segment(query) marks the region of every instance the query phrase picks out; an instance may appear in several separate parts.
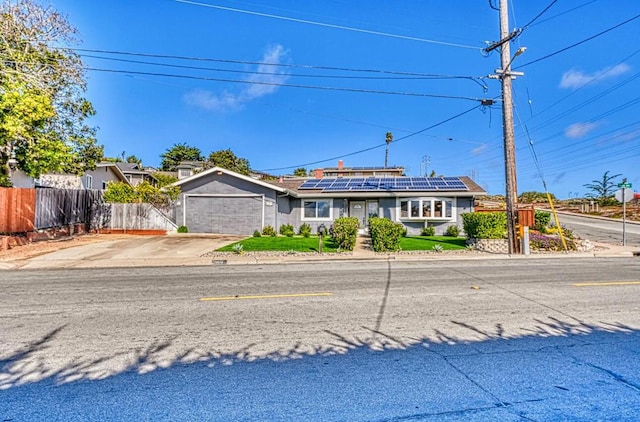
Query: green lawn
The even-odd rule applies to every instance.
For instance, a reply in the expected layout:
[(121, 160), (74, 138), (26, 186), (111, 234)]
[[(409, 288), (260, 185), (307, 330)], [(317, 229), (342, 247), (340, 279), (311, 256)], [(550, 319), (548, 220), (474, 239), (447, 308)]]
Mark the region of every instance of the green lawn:
[(466, 238), (462, 237), (436, 236), (413, 236), (401, 238), (400, 245), (402, 251), (418, 251), (423, 250), (428, 251), (433, 250), (434, 245), (440, 245), (443, 250), (462, 250), (466, 249)]
[[(310, 236), (308, 239), (301, 236), (288, 237), (280, 236), (276, 237), (264, 236), (262, 237), (250, 237), (236, 243), (243, 244), (243, 252), (271, 251), (318, 252), (319, 243), (317, 236)], [(323, 240), (323, 252), (337, 252), (332, 238), (325, 236)], [(217, 250), (223, 252), (233, 252), (234, 243), (223, 247)]]

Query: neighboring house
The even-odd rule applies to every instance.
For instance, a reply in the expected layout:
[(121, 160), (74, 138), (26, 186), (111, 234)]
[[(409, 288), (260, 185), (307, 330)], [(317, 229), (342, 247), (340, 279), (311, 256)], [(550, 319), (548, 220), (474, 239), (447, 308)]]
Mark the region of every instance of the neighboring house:
[(113, 182), (124, 182), (130, 184), (130, 183), (124, 174), (116, 164), (117, 163), (106, 162), (97, 164), (96, 170), (87, 171), (81, 178), (85, 189), (96, 189), (103, 190), (107, 188), (108, 183)]
[(338, 167), (330, 167), (314, 170), (315, 178), (329, 177), (403, 177), (405, 168), (401, 167), (345, 167), (343, 160), (338, 160)]
[(12, 182), (14, 187), (31, 188), (37, 187), (42, 188), (73, 189), (91, 189), (104, 190), (109, 182), (114, 181), (120, 181), (129, 183), (126, 177), (114, 163), (99, 163), (95, 170), (91, 170), (80, 176), (72, 174), (58, 174), (50, 173), (44, 174), (36, 179), (32, 178), (19, 170), (15, 171), (12, 175)]
[(116, 165), (124, 175), (130, 184), (134, 187), (145, 181), (149, 183), (153, 186), (157, 186), (158, 182), (156, 178), (148, 171), (144, 169), (137, 163), (117, 162)]
[(282, 224), (292, 224), (296, 229), (303, 223), (308, 223), (316, 231), (319, 225), (330, 226), (335, 219), (344, 216), (358, 217), (364, 232), (369, 216), (385, 217), (403, 224), (410, 234), (418, 234), (427, 224), (435, 226), (437, 234), (443, 234), (449, 225), (462, 226), (460, 214), (473, 211), (475, 197), (487, 193), (468, 177), (368, 177), (297, 179), (282, 179), (278, 181), (261, 181), (222, 168), (214, 167), (174, 183), (182, 192), (176, 207), (176, 223), (188, 227), (190, 232), (237, 234), (250, 234), (268, 225), (278, 230)]
[(187, 178), (192, 176), (197, 173), (202, 171), (206, 167), (206, 162), (202, 161), (182, 161), (177, 167), (177, 176), (179, 180)]

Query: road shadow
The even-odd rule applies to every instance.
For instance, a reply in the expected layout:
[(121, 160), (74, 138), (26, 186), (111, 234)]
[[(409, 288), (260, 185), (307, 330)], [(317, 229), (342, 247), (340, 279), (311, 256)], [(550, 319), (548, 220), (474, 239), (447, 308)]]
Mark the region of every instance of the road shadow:
[(503, 420), (636, 420), (640, 415), (640, 332), (624, 325), (600, 323), (596, 326), (578, 322), (549, 318), (538, 320), (529, 335), (509, 338), (500, 323), (488, 331), (461, 321), (450, 321), (457, 326), (480, 336), (482, 341), (470, 341), (436, 330), (433, 339), (421, 338), (402, 340), (374, 328), (367, 328), (370, 334), (361, 338), (342, 333), (326, 331), (333, 340), (314, 347), (302, 344), (268, 353), (254, 353), (252, 344), (230, 353), (187, 350), (165, 367), (158, 366), (163, 353), (173, 340), (155, 343), (146, 349), (136, 351), (136, 357), (124, 371), (113, 374), (100, 374), (105, 358), (88, 359), (52, 372), (27, 362), (30, 355), (46, 346), (65, 327), (60, 327), (0, 362), (0, 420), (102, 420), (106, 419), (123, 420)]

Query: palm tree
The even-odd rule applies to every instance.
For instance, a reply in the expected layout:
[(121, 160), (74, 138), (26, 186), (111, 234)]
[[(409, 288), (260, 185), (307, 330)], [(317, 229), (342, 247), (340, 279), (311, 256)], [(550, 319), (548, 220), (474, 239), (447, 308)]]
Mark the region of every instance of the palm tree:
[(393, 141), (393, 137), (392, 132), (387, 132), (386, 135), (386, 144), (385, 159), (385, 163), (384, 167), (387, 168), (388, 166), (388, 152), (389, 146)]

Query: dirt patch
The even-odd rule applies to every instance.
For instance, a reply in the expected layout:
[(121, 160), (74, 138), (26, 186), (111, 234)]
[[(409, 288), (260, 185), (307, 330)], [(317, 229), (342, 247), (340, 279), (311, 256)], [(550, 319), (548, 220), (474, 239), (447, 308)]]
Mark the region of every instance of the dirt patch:
[(46, 241), (35, 242), (13, 247), (7, 250), (0, 250), (0, 261), (12, 261), (29, 259), (35, 257), (60, 250), (88, 244), (130, 237), (125, 235), (110, 235), (88, 234), (86, 235), (76, 236)]

